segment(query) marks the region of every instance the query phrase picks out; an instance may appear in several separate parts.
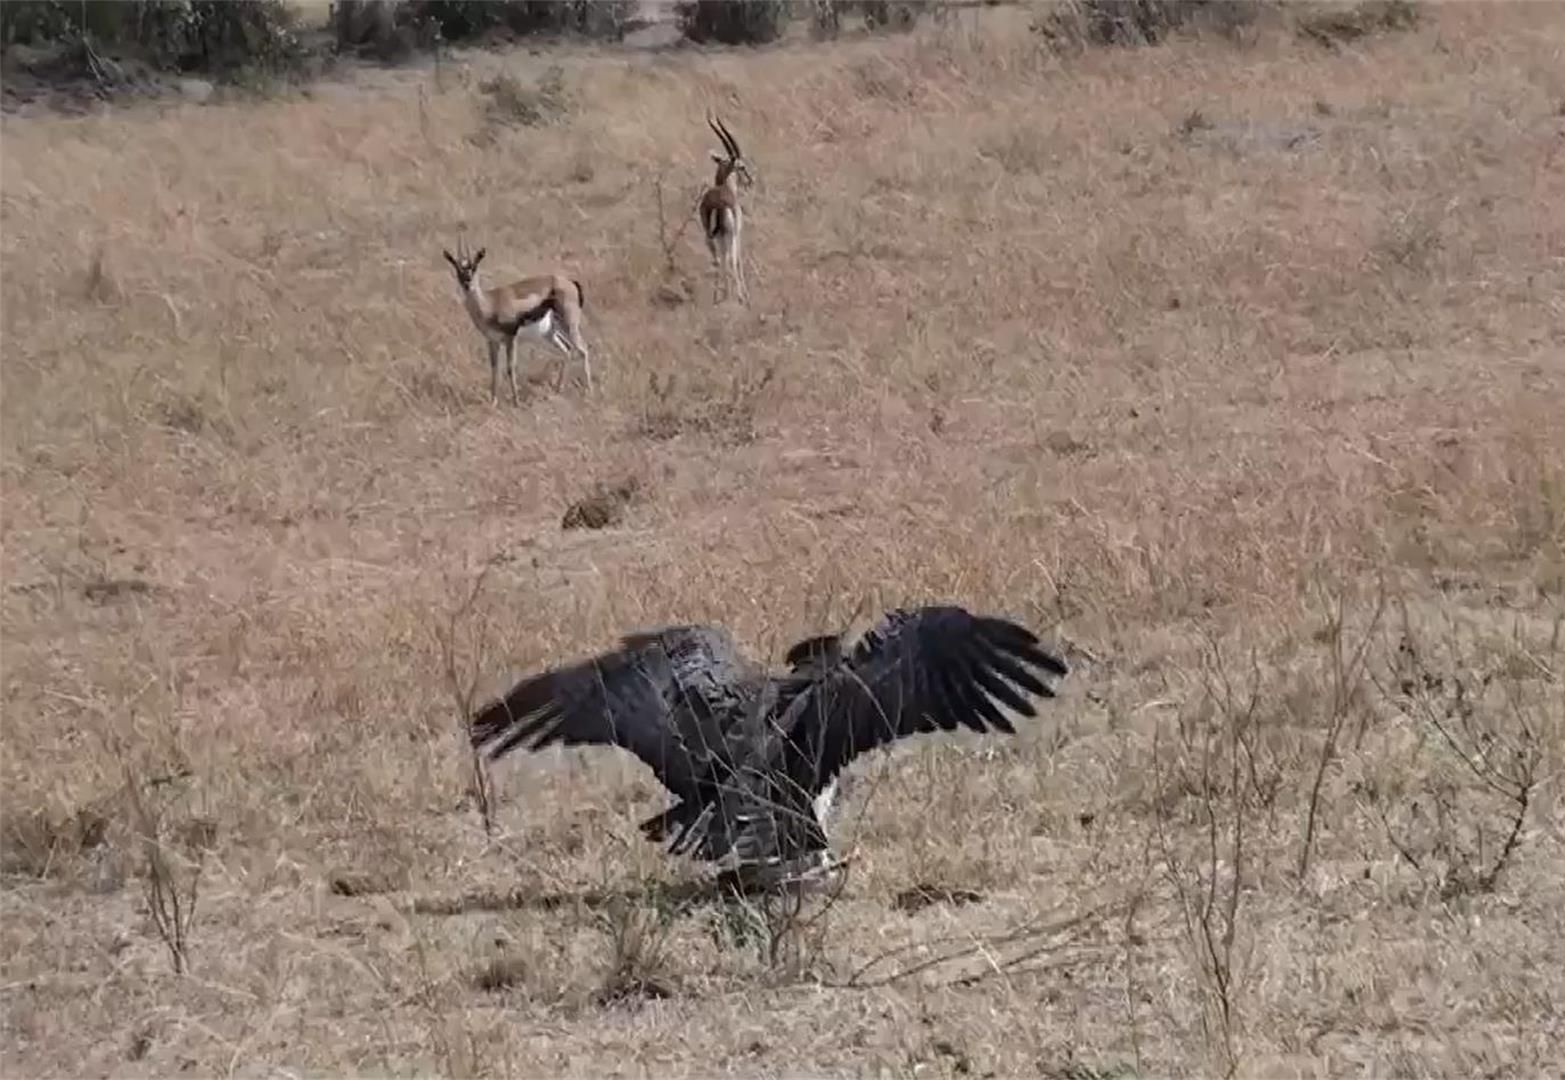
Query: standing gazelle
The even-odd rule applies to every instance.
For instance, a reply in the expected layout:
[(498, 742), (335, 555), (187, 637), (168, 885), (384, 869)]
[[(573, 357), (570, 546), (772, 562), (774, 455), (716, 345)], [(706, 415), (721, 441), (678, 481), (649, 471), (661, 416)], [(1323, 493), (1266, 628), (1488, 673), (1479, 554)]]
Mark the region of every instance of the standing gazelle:
[[(464, 243), (459, 239), (457, 257), (443, 249), (443, 255), (453, 267), (468, 315), (485, 339), (491, 371), (491, 402), (498, 401), (499, 355), (503, 346), (513, 404), (520, 404), (514, 364), (517, 341), (522, 337), (537, 341), (551, 341), (569, 358), (573, 351), (581, 356), (587, 389), (592, 388), (589, 352), (581, 332), (585, 296), (580, 283), (560, 272), (526, 278), (487, 290), (478, 283), (478, 267), (487, 252), (482, 246), (469, 257)], [(562, 358), (556, 390), (563, 384), (565, 362)]]
[[(705, 237), (724, 295), (731, 279), (741, 301), (747, 302), (747, 291), (744, 283), (740, 251), (742, 216), (738, 193), (738, 180), (742, 179), (747, 188), (753, 183), (751, 172), (735, 139), (719, 118), (715, 119), (709, 111), (706, 121), (723, 144), (724, 153), (712, 152), (717, 168), (713, 184), (702, 196), (698, 209)], [(714, 301), (719, 296), (714, 288)]]

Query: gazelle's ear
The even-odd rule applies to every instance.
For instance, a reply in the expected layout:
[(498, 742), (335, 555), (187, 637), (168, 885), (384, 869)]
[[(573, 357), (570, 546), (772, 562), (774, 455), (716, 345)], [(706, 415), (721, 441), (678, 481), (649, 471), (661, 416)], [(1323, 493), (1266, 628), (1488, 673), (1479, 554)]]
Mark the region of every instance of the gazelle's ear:
[(457, 261), (448, 250), (442, 248), (442, 253), (444, 257), (451, 265), (455, 270), (460, 270), (460, 266)]
[(486, 248), (480, 247), (472, 259), (472, 266), (475, 270), (478, 264), (478, 263), (482, 261), (486, 253)]
[(709, 151), (712, 160), (719, 164), (726, 164), (729, 160), (726, 154), (715, 151)]

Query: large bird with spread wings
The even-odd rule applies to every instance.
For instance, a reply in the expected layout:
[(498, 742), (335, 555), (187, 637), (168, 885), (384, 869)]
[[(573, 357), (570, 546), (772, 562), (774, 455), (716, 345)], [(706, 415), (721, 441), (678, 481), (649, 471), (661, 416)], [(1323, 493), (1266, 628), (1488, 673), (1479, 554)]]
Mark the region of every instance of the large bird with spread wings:
[(671, 852), (740, 866), (791, 865), (817, 855), (830, 864), (825, 823), (842, 769), (857, 755), (909, 735), (943, 730), (1016, 731), (1001, 706), (1026, 717), (1037, 715), (1029, 698), (1055, 696), (1042, 675), (1065, 676), (1066, 663), (1042, 648), (1035, 634), (1014, 622), (947, 606), (891, 610), (850, 649), (836, 636), (809, 637), (789, 648), (786, 672), (773, 673), (741, 655), (728, 631), (711, 625), (680, 625), (627, 635), (615, 651), (529, 677), (477, 713), (471, 724), (471, 741), (495, 760), (518, 747), (537, 750), (550, 745), (620, 745), (648, 765), (678, 802), (640, 825), (648, 839), (667, 843)]

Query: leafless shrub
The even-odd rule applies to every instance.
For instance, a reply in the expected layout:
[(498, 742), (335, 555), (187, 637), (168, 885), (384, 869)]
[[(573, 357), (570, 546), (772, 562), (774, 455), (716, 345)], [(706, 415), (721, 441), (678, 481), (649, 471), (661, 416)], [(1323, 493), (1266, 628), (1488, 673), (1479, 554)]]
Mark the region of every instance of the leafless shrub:
[(197, 821), (180, 830), (182, 843), (165, 841), (165, 815), (144, 790), (147, 781), (127, 762), (124, 777), (130, 819), (142, 845), (145, 896), (155, 929), (168, 950), (175, 972), (182, 975), (188, 970), (190, 937), (196, 914), (206, 853), (216, 838), (211, 823)]
[(701, 194), (696, 192), (684, 205), (686, 209), (680, 216), (677, 227), (672, 227), (666, 203), (663, 177), (661, 173), (652, 179), (658, 245), (663, 257), (663, 280), (654, 292), (654, 299), (664, 307), (675, 307), (687, 302), (692, 298), (694, 291), (690, 278), (679, 269), (678, 256), (685, 231), (696, 218), (696, 212)]
[[(1243, 897), (1252, 886), (1250, 860), (1259, 796), (1254, 774), (1261, 709), (1261, 669), (1252, 654), (1246, 686), (1235, 686), (1217, 642), (1208, 638), (1203, 656), (1200, 697), (1193, 714), (1177, 723), (1177, 743), (1166, 752), (1160, 727), (1153, 759), (1158, 798), (1153, 833), (1165, 875), (1173, 889), (1186, 942), (1201, 992), (1200, 1021), (1208, 1054), (1225, 1076), (1236, 1075), (1242, 1058), (1242, 992), (1244, 952), (1240, 934)], [(1197, 851), (1188, 851), (1170, 809), (1175, 803), (1166, 795), (1170, 781), (1194, 800), (1196, 821), (1202, 837)]]
[[(1442, 641), (1423, 633), (1404, 604), (1394, 652), (1377, 684), (1385, 703), (1419, 727), (1418, 752), (1423, 751), (1425, 735), (1433, 735), (1449, 769), (1399, 769), (1400, 777), (1372, 780), (1364, 793), (1400, 858), (1445, 898), (1491, 891), (1520, 848), (1526, 823), (1544, 774), (1545, 757), (1560, 729), (1562, 634), (1565, 616), (1557, 617), (1549, 640), (1541, 644), (1518, 635), (1486, 641), (1448, 619)], [(1460, 783), (1463, 773), (1475, 783)]]
[(825, 952), (831, 912), (842, 896), (848, 881), (847, 868), (838, 868), (829, 881), (791, 882), (765, 889), (723, 888), (723, 899), (716, 908), (713, 932), (719, 944), (727, 948), (744, 949), (753, 948), (758, 962), (773, 976), (789, 982), (818, 967)]
[(1327, 624), (1316, 638), (1328, 653), (1330, 680), (1327, 722), (1315, 769), (1307, 806), (1304, 835), (1301, 843), (1297, 871), (1301, 884), (1307, 878), (1321, 807), (1321, 799), (1327, 772), (1338, 756), (1339, 739), (1349, 718), (1363, 709), (1360, 687), (1370, 650), (1385, 609), (1386, 597), (1383, 589), (1379, 594), (1367, 627), (1362, 630), (1356, 645), (1350, 646), (1346, 638), (1347, 604), (1345, 596), (1340, 593), (1334, 602), (1328, 601)]
[[(484, 669), (488, 627), (487, 621), (477, 609), (488, 575), (498, 561), (498, 557), (489, 558), (474, 579), (467, 595), (450, 613), (444, 628), (437, 623), (433, 629), (441, 655), (446, 678), (458, 715), (458, 728), (463, 749), (470, 761), (470, 792), (487, 836), (493, 834), (493, 785), (482, 756), (471, 740), (471, 726), (478, 686)], [(466, 652), (465, 665), (458, 657), (459, 652)], [(466, 637), (466, 649), (458, 642)]]

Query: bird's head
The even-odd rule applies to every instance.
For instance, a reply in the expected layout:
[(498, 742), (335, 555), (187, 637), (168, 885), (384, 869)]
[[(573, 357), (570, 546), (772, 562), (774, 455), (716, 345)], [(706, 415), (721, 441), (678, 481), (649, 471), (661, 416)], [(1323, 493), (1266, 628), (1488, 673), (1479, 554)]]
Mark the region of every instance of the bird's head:
[(816, 669), (834, 666), (842, 661), (842, 641), (838, 635), (823, 635), (804, 639), (793, 645), (786, 654), (785, 661), (790, 668), (796, 672), (808, 669)]

